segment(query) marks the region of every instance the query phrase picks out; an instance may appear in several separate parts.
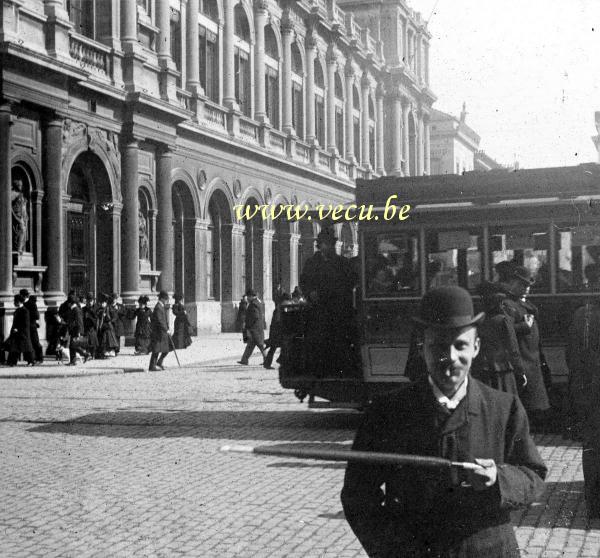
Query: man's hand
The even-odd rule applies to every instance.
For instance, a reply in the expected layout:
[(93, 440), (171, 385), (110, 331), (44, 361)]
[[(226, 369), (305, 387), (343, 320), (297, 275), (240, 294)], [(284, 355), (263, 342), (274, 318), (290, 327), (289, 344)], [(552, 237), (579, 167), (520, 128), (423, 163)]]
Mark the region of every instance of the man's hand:
[(470, 483), (475, 490), (480, 491), (490, 487), (496, 483), (497, 477), (497, 468), (494, 459), (486, 459), (476, 458), (475, 461), (480, 467), (474, 470), (469, 470)]

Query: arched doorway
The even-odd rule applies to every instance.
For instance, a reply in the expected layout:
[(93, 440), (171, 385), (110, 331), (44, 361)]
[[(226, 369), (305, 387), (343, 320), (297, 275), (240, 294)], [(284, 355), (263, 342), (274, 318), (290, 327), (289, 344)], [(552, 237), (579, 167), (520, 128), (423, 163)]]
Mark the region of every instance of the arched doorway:
[(232, 290), (231, 233), (231, 216), (228, 201), (224, 193), (217, 189), (212, 195), (209, 201), (208, 211), (209, 225), (207, 239), (207, 250), (206, 273), (208, 298), (217, 301), (224, 301), (231, 300)]
[(416, 126), (414, 116), (411, 114), (409, 114), (409, 148), (408, 152), (409, 164), (409, 170), (410, 176), (416, 176), (417, 172), (417, 141)]
[(114, 261), (119, 256), (113, 254), (113, 216), (114, 210), (110, 180), (105, 168), (100, 159), (89, 150), (77, 157), (69, 173), (67, 189), (68, 196), (66, 226), (66, 258), (67, 272), (66, 276), (67, 290), (73, 290), (81, 295), (90, 290), (98, 295), (102, 293), (109, 294), (114, 291), (113, 272)]
[(194, 203), (187, 185), (181, 181), (177, 181), (173, 184), (172, 193), (174, 248), (174, 284), (175, 292), (183, 295), (187, 302), (196, 300), (195, 285), (195, 224)]
[[(244, 242), (244, 281), (243, 285), (245, 290), (252, 287), (264, 297), (263, 284), (263, 222), (259, 213), (252, 219), (245, 221)], [(252, 207), (260, 205), (255, 198), (249, 198), (245, 205)]]

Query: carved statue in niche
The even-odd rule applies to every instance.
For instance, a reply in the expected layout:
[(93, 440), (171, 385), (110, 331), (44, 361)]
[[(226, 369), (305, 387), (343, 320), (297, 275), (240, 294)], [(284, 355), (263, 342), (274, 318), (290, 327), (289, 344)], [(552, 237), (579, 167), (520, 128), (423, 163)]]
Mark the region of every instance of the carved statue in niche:
[(138, 219), (139, 217), (139, 258), (142, 260), (149, 260), (149, 247), (148, 224), (146, 218), (143, 212), (139, 209)]
[(28, 226), (29, 222), (28, 207), (28, 201), (23, 192), (23, 182), (20, 178), (16, 178), (12, 182), (11, 200), (12, 214), (13, 248), (20, 256), (26, 249), (26, 245), (28, 238)]

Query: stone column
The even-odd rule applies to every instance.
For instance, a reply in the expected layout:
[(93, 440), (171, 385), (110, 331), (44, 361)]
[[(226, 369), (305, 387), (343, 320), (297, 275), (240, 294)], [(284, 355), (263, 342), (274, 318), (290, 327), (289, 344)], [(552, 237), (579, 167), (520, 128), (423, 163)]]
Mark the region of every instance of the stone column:
[(350, 58), (346, 63), (344, 75), (345, 73), (345, 120), (346, 124), (345, 137), (346, 146), (345, 153), (345, 158), (349, 161), (353, 162), (355, 153), (353, 123), (353, 95), (354, 71)]
[(186, 88), (193, 93), (203, 93), (199, 75), (199, 43), (198, 22), (199, 0), (188, 0), (186, 19), (186, 69), (187, 75)]
[(169, 0), (156, 0), (156, 24), (159, 29), (159, 33), (156, 42), (156, 50), (159, 62), (168, 63), (171, 58), (170, 46), (171, 42), (170, 15), (170, 11)]
[(306, 125), (306, 135), (305, 140), (310, 144), (315, 143), (315, 113), (314, 70), (314, 66), (316, 55), (316, 49), (317, 45), (312, 33), (306, 37)]
[[(384, 107), (383, 105), (385, 92), (382, 84), (381, 83), (377, 85), (376, 94), (376, 159), (375, 163), (376, 167), (376, 172), (382, 175), (385, 174), (385, 165), (384, 142), (385, 133), (384, 122)], [(400, 129), (395, 132), (400, 135)]]
[(337, 66), (337, 61), (333, 52), (330, 50), (327, 56), (328, 88), (327, 97), (327, 114), (328, 150), (334, 153), (337, 153), (335, 123), (335, 77)]
[(282, 131), (289, 134), (294, 132), (292, 120), (292, 88), (291, 65), (291, 47), (294, 35), (293, 27), (289, 21), (282, 21), (281, 28), (283, 48), (282, 79)]
[(138, 172), (138, 157), (139, 149), (138, 142), (131, 137), (122, 148), (122, 157), (121, 188), (123, 200), (123, 206), (121, 222), (121, 232), (122, 272), (121, 283), (122, 289), (121, 298), (132, 304), (139, 295), (139, 205)]
[(187, 59), (188, 46), (187, 39), (188, 35), (187, 31), (188, 27), (187, 4), (188, 0), (180, 0), (180, 44), (180, 66), (179, 70), (181, 75), (180, 78), (181, 89), (186, 88), (187, 82), (187, 66), (188, 68)]
[(0, 303), (10, 301), (12, 297), (12, 228), (11, 185), (11, 135), (12, 117), (11, 108), (8, 103), (3, 103), (0, 107), (0, 263)]
[(417, 142), (418, 158), (417, 175), (422, 176), (424, 172), (424, 156), (425, 152), (424, 147), (425, 140), (424, 139), (424, 130), (423, 113), (419, 110), (418, 121), (418, 129)]
[(235, 0), (223, 0), (224, 25), (223, 42), (223, 104), (227, 107), (239, 110), (235, 96), (235, 74), (234, 51), (234, 10)]
[(275, 232), (271, 229), (264, 229), (263, 232), (263, 300), (272, 300), (272, 240)]
[(267, 119), (265, 101), (265, 27), (268, 15), (266, 1), (260, 0), (255, 5), (255, 47), (254, 51), (255, 59), (255, 106), (254, 119), (260, 122), (265, 122)]
[(404, 176), (410, 176), (410, 162), (409, 158), (413, 155), (410, 153), (409, 136), (409, 119), (410, 105), (407, 99), (404, 99), (402, 106), (402, 138), (404, 166)]
[(244, 232), (245, 228), (243, 224), (233, 224), (231, 227), (231, 241), (232, 247), (231, 270), (232, 281), (231, 292), (231, 300), (236, 301), (241, 298), (245, 290), (245, 285), (242, 284), (243, 268), (245, 261), (243, 257), (244, 237)]
[(43, 169), (47, 200), (47, 212), (45, 222), (44, 240), (47, 270), (46, 274), (47, 284), (45, 291), (47, 305), (51, 302), (55, 305), (61, 303), (65, 297), (64, 287), (65, 261), (65, 242), (61, 163), (62, 163), (62, 142), (63, 120), (55, 119), (44, 123), (43, 134)]
[(424, 170), (425, 174), (429, 175), (431, 174), (430, 163), (430, 124), (428, 115), (424, 119)]
[(136, 0), (122, 0), (122, 7), (123, 21), (121, 39), (124, 51), (129, 52), (135, 50), (134, 47), (138, 45), (137, 36), (137, 4)]
[(364, 168), (370, 168), (370, 155), (369, 132), (369, 100), (370, 82), (368, 76), (365, 71), (361, 79), (362, 112), (361, 113), (361, 138), (362, 142), (361, 157), (361, 163)]
[(112, 237), (113, 241), (112, 243), (113, 279), (113, 291), (117, 293), (121, 293), (121, 215), (123, 207), (122, 203), (114, 203), (110, 213), (113, 233)]
[(403, 130), (404, 121), (403, 123), (402, 103), (400, 95), (398, 91), (394, 91), (392, 99), (393, 127), (392, 138), (393, 142), (392, 149), (392, 163), (391, 174), (402, 176), (403, 144)]
[(300, 234), (294, 233), (290, 233), (290, 249), (289, 254), (290, 260), (289, 289), (285, 292), (291, 293), (295, 286), (299, 285), (299, 276), (298, 261), (299, 259), (298, 254), (299, 246)]
[(174, 288), (174, 260), (173, 231), (172, 188), (171, 180), (172, 158), (172, 153), (166, 146), (157, 152), (156, 182), (158, 210), (157, 227), (157, 267), (161, 272), (159, 288), (172, 293)]

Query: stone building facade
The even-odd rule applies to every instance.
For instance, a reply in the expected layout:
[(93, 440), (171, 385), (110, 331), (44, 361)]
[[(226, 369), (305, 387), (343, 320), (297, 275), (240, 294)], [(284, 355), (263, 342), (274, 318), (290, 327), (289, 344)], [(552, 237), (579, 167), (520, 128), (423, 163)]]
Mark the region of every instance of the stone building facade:
[[(435, 97), (428, 87), (429, 34), (423, 21), (401, 0), (357, 3), (328, 0), (3, 0), (1, 13), (2, 77), (0, 84), (0, 320), (4, 336), (11, 318), (13, 293), (25, 287), (36, 294), (42, 311), (63, 301), (68, 290), (119, 293), (126, 304), (143, 294), (154, 295), (159, 288), (183, 293), (192, 320), (200, 332), (232, 329), (238, 301), (247, 286), (253, 286), (270, 306), (277, 286), (289, 291), (297, 284), (303, 261), (312, 254), (319, 223), (278, 218), (239, 220), (235, 206), (344, 204), (353, 199), (354, 179), (392, 173), (405, 175), (429, 173), (429, 117)], [(355, 223), (335, 223), (341, 253), (350, 256), (357, 252)]]

